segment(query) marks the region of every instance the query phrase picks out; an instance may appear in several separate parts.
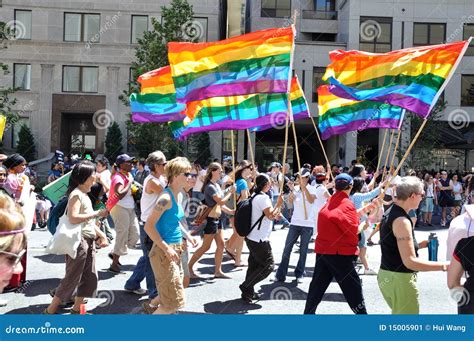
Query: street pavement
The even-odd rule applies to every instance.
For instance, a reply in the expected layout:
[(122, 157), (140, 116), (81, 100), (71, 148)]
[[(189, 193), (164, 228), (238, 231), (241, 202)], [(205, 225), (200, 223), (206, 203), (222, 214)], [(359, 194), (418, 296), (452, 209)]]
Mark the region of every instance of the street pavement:
[[(302, 314), (315, 263), (314, 243), (311, 243), (306, 266), (307, 276), (302, 284), (296, 284), (293, 272), (298, 259), (298, 249), (296, 245), (291, 256), (289, 271), (286, 282), (272, 282), (273, 274), (255, 288), (264, 294), (260, 301), (253, 304), (246, 303), (240, 299), (239, 284), (244, 280), (246, 268), (234, 268), (232, 260), (224, 258), (223, 271), (232, 277), (231, 279), (214, 279), (214, 247), (195, 265), (195, 272), (206, 279), (200, 281), (192, 280), (190, 287), (186, 289), (186, 305), (179, 314)], [(56, 287), (65, 273), (64, 256), (50, 255), (45, 253), (45, 247), (51, 236), (47, 230), (34, 230), (29, 236), (27, 281), (22, 289), (17, 293), (7, 293), (0, 295), (0, 299), (6, 299), (9, 303), (0, 309), (1, 314), (40, 314), (51, 301), (49, 290)], [(130, 249), (128, 255), (121, 257), (123, 274), (113, 274), (107, 271), (110, 261), (107, 255), (113, 247), (98, 250), (96, 265), (99, 277), (98, 292), (97, 298), (89, 299), (86, 308), (94, 314), (143, 314), (140, 303), (148, 297), (138, 295), (124, 291), (124, 283), (129, 277), (141, 253), (139, 249)], [(420, 294), (420, 314), (457, 314), (456, 303), (450, 298), (446, 283), (446, 273), (440, 272), (418, 273), (418, 286)], [(390, 311), (379, 290), (376, 276), (361, 276), (363, 283), (363, 290), (368, 314), (390, 314)], [(332, 282), (316, 313), (321, 314), (352, 314), (337, 283)], [(431, 231), (425, 228), (417, 229), (415, 233), (418, 241), (427, 239), (430, 232), (436, 232), (440, 241), (439, 260), (445, 260), (447, 232), (447, 228), (433, 227)], [(271, 240), (276, 266), (280, 262), (287, 231), (281, 229), (277, 224), (277, 230), (272, 233)], [(376, 245), (368, 248), (369, 266), (378, 270), (380, 263), (380, 247)], [(427, 248), (419, 251), (420, 258), (428, 259)], [(68, 307), (57, 312), (63, 314), (69, 314)], [(232, 231), (228, 229), (224, 233), (228, 238)], [(244, 248), (246, 260), (249, 251)]]

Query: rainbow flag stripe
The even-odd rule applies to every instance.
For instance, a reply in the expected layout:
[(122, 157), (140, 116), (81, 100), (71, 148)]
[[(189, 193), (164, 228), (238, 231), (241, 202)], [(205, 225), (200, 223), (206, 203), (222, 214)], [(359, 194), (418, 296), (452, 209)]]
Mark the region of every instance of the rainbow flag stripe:
[(345, 51), (337, 50), (329, 52), (332, 63), (327, 67), (323, 80), (328, 80), (330, 84), (335, 85), (329, 89), (333, 94), (344, 98), (362, 101), (367, 100), (384, 102), (404, 108), (424, 117), (428, 116), (430, 112), (452, 75), (469, 45), (470, 40), (446, 44), (409, 48), (380, 54), (357, 51)]
[[(201, 101), (201, 105), (196, 105), (197, 112), (192, 115), (194, 119), (187, 118), (181, 122), (172, 122), (170, 123), (174, 137), (178, 139), (183, 139), (192, 134), (209, 131), (222, 130), (240, 130), (254, 128), (258, 131), (284, 125), (288, 111), (287, 93), (275, 93), (273, 94), (255, 94), (251, 95), (220, 98), (220, 106), (215, 105), (217, 100), (216, 98)], [(294, 119), (308, 118), (310, 114), (308, 108), (306, 100), (296, 77), (292, 79), (290, 98)], [(211, 102), (212, 106), (206, 106)]]
[(261, 93), (287, 93), (289, 84), (291, 55), (293, 51), (295, 31), (293, 27), (262, 30), (216, 42), (198, 43), (172, 42), (168, 43), (168, 56), (176, 92), (177, 101), (183, 103), (217, 97), (243, 95)]
[(378, 128), (399, 129), (402, 122), (405, 110), (397, 106), (373, 101), (358, 101), (349, 99), (341, 98), (333, 94), (331, 89), (334, 85), (323, 85), (318, 88), (318, 97), (319, 119), (318, 125), (322, 139), (327, 139), (332, 136), (346, 133), (352, 131), (369, 129), (370, 128)]
[(185, 117), (184, 112), (187, 106), (176, 102), (176, 95), (169, 65), (165, 67), (150, 71), (138, 77), (138, 81), (141, 85), (140, 94), (133, 93), (130, 97), (130, 102), (132, 114), (132, 121), (136, 123), (163, 122), (181, 120)]

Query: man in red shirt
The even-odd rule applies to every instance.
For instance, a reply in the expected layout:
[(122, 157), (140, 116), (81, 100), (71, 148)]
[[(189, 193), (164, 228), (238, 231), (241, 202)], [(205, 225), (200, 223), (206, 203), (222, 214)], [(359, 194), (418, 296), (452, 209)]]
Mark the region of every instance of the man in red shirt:
[(304, 314), (314, 314), (326, 291), (333, 278), (336, 279), (351, 309), (357, 314), (367, 314), (362, 291), (361, 281), (354, 266), (358, 253), (358, 235), (362, 230), (363, 225), (359, 226), (359, 217), (377, 206), (371, 203), (357, 211), (349, 196), (353, 183), (353, 178), (344, 172), (335, 177), (335, 192), (318, 214), (318, 233), (315, 244), (316, 260), (313, 277), (309, 289)]

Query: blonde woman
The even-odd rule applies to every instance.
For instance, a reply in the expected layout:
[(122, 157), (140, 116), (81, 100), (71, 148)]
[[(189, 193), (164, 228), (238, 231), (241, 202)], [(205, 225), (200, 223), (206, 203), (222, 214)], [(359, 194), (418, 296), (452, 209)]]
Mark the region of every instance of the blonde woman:
[(185, 302), (183, 279), (183, 272), (181, 260), (181, 255), (183, 251), (182, 242), (183, 234), (179, 223), (184, 216), (184, 211), (179, 202), (179, 193), (184, 189), (187, 184), (191, 169), (191, 165), (187, 159), (182, 157), (178, 157), (166, 163), (165, 172), (168, 182), (168, 186), (160, 196), (153, 210), (147, 220), (144, 228), (146, 233), (153, 242), (153, 245), (149, 255), (150, 262), (155, 276), (155, 280), (159, 295), (154, 299), (157, 307), (153, 314), (173, 314), (179, 309), (183, 307)]

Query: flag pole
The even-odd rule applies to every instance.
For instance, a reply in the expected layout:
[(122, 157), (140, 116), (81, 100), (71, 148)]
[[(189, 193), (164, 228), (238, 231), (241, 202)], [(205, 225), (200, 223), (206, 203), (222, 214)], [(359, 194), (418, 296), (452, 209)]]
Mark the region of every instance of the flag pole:
[(383, 174), (382, 172), (382, 177), (381, 181), (383, 182), (387, 172), (386, 173), (386, 169), (390, 154), (392, 143), (395, 130), (392, 130), (389, 141), (389, 145), (388, 145), (386, 158), (384, 163)]
[[(299, 174), (300, 178), (300, 188), (302, 196), (303, 205), (304, 211), (304, 215), (306, 221), (308, 218), (307, 209), (306, 205), (305, 194), (302, 188), (301, 182), (302, 182), (301, 166), (301, 162), (300, 160), (298, 144), (295, 125), (295, 121), (293, 118), (292, 123), (292, 127), (294, 138), (295, 147), (297, 159), (298, 169)], [(288, 98), (289, 110), (291, 117), (293, 117), (293, 115), (291, 103), (290, 98)]]
[(394, 161), (399, 144), (400, 139), (401, 135), (401, 130), (398, 130), (398, 134), (395, 146), (394, 148), (393, 155), (392, 155), (389, 167), (389, 171), (391, 174), (391, 170), (393, 166)]
[[(255, 162), (253, 150), (251, 137), (249, 129), (246, 129), (247, 136), (248, 140), (249, 152), (250, 150), (251, 163), (255, 171)], [(253, 180), (255, 183), (255, 179), (253, 175), (257, 173), (253, 172), (252, 175)]]
[[(234, 137), (234, 133), (232, 129), (231, 132), (231, 140), (232, 158), (232, 167), (233, 171), (234, 183), (235, 185), (235, 154)], [(237, 208), (236, 203), (236, 192), (234, 191), (233, 195), (234, 209), (236, 209)]]
[[(334, 179), (334, 175), (332, 173), (329, 160), (324, 147), (322, 140), (320, 136), (319, 131), (313, 118), (310, 112), (310, 118), (311, 120), (317, 136), (326, 161), (328, 167), (325, 167), (329, 169), (329, 173), (331, 178)], [(309, 111), (309, 106), (308, 109)]]
[[(385, 129), (385, 130), (382, 146), (380, 153), (380, 156), (383, 155), (384, 148), (385, 144), (388, 131), (388, 129)], [(378, 160), (377, 166), (375, 170), (376, 171), (378, 171), (380, 166), (381, 161), (381, 157), (379, 157)]]

